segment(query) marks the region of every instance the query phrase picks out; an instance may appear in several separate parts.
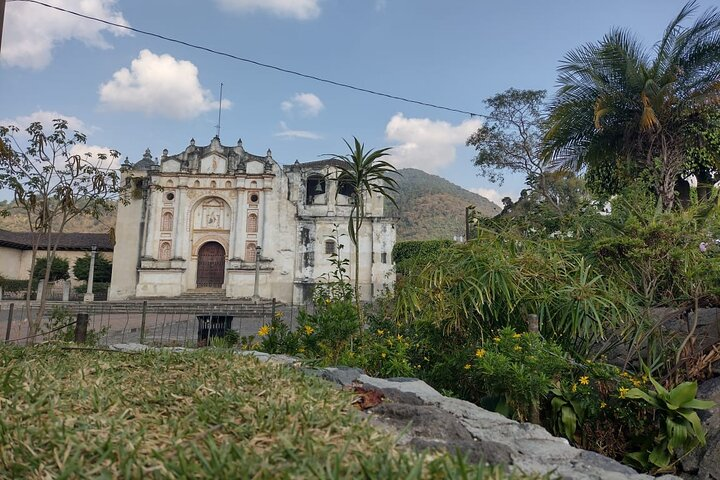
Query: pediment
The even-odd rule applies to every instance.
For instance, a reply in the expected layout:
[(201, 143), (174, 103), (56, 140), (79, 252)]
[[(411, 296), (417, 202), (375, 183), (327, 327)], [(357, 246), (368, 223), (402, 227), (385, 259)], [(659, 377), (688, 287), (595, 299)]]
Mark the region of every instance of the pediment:
[(205, 174), (227, 174), (227, 159), (220, 155), (214, 153), (201, 159), (199, 172)]
[(264, 173), (264, 163), (256, 160), (251, 160), (246, 163), (246, 174), (260, 174)]

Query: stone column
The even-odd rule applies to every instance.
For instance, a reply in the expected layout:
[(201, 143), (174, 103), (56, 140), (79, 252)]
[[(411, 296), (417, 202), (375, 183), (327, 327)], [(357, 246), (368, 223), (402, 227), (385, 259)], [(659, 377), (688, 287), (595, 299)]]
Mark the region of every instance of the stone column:
[(90, 265), (88, 274), (87, 289), (86, 293), (84, 296), (84, 302), (93, 302), (94, 300), (93, 286), (94, 276), (95, 260), (97, 248), (95, 244), (91, 248), (91, 252)]
[(63, 289), (62, 300), (63, 302), (67, 302), (69, 301), (70, 291), (70, 287), (71, 285), (69, 281), (64, 281), (63, 284)]

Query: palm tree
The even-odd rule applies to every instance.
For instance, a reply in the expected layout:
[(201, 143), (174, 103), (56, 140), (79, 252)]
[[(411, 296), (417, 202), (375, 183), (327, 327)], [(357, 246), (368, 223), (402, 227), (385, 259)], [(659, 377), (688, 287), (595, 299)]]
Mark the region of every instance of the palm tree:
[(365, 146), (354, 137), (354, 146), (344, 140), (349, 150), (349, 154), (343, 155), (335, 154), (331, 155), (334, 159), (342, 161), (339, 165), (338, 185), (345, 185), (350, 192), (353, 203), (348, 222), (348, 232), (355, 249), (354, 290), (358, 318), (362, 319), (362, 314), (360, 306), (359, 283), (359, 234), (365, 218), (366, 201), (370, 200), (373, 193), (377, 193), (388, 199), (397, 206), (393, 196), (397, 191), (397, 183), (392, 174), (399, 174), (394, 166), (381, 159), (389, 154), (390, 148), (372, 149), (365, 150)]
[(568, 53), (559, 69), (559, 89), (551, 107), (548, 129), (545, 139), (545, 153), (560, 164), (578, 169), (587, 168), (590, 173), (606, 172), (605, 179), (624, 170), (629, 178), (642, 173), (649, 174), (664, 209), (671, 209), (674, 201), (675, 183), (685, 164), (685, 127), (700, 117), (700, 113), (716, 106), (720, 100), (720, 13), (714, 8), (707, 10), (688, 28), (681, 25), (697, 8), (694, 0), (684, 6), (678, 15), (667, 27), (661, 39), (650, 52), (627, 30), (614, 29), (599, 42), (587, 44)]

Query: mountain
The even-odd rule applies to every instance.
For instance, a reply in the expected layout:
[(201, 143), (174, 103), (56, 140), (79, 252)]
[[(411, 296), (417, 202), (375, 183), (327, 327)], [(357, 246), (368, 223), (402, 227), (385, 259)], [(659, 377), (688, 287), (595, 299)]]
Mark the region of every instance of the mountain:
[(479, 214), (485, 216), (494, 216), (500, 212), (501, 208), (484, 197), (464, 189), (443, 178), (417, 169), (408, 168), (399, 170), (401, 176), (397, 179), (399, 194), (396, 200), (398, 208), (387, 202), (389, 213), (399, 217), (397, 225), (397, 241), (437, 239), (451, 239), (455, 236), (465, 235), (465, 210), (468, 205), (474, 205)]
[[(500, 207), (481, 196), (466, 190), (440, 177), (415, 169), (400, 169), (401, 175), (398, 179), (399, 194), (396, 199), (399, 209), (395, 208), (389, 201), (386, 205), (388, 214), (398, 216), (397, 231), (397, 241), (436, 239), (451, 239), (455, 236), (464, 235), (465, 229), (464, 225), (465, 209), (468, 205), (475, 205), (480, 215), (493, 216), (500, 212)], [(76, 218), (66, 228), (66, 232), (106, 233), (115, 225), (115, 211), (98, 221), (86, 216)], [(27, 231), (27, 221), (21, 208), (11, 208), (11, 214), (7, 217), (0, 217), (0, 229), (15, 231)], [(7, 202), (0, 202), (0, 211), (7, 207)]]

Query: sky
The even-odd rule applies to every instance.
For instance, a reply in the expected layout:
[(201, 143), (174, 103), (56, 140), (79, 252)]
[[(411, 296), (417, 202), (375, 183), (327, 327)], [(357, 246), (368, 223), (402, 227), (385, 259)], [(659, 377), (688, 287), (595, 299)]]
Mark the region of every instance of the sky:
[[(166, 147), (171, 155), (183, 151), (193, 137), (199, 145), (208, 145), (217, 130), (221, 82), (223, 86), (220, 137), (224, 145), (235, 145), (239, 138), (247, 151), (262, 156), (269, 149), (280, 164), (318, 160), (324, 154), (346, 154), (345, 141), (355, 136), (371, 148), (392, 147), (390, 161), (399, 168), (412, 167), (436, 174), (499, 203), (505, 195), (516, 199), (524, 185), (524, 177), (510, 174), (503, 185), (489, 183), (472, 164), (473, 150), (464, 142), (483, 123), (481, 118), (380, 97), (300, 77), (87, 20), (21, 0), (7, 0), (0, 58), (0, 125), (14, 124), (22, 128), (37, 120), (49, 125), (53, 118), (68, 118), (70, 127), (87, 134), (86, 151), (119, 150), (122, 160), (139, 161), (147, 147), (158, 158)], [(46, 3), (266, 64), (393, 95), (480, 114), (487, 113), (483, 100), (507, 89), (546, 89), (550, 99), (556, 89), (557, 67), (567, 51), (600, 39), (613, 27), (628, 28), (650, 48), (684, 3), (672, 0), (607, 0), (600, 2), (577, 0), (145, 0), (42, 0)], [(717, 0), (698, 0), (698, 13), (720, 4)]]

